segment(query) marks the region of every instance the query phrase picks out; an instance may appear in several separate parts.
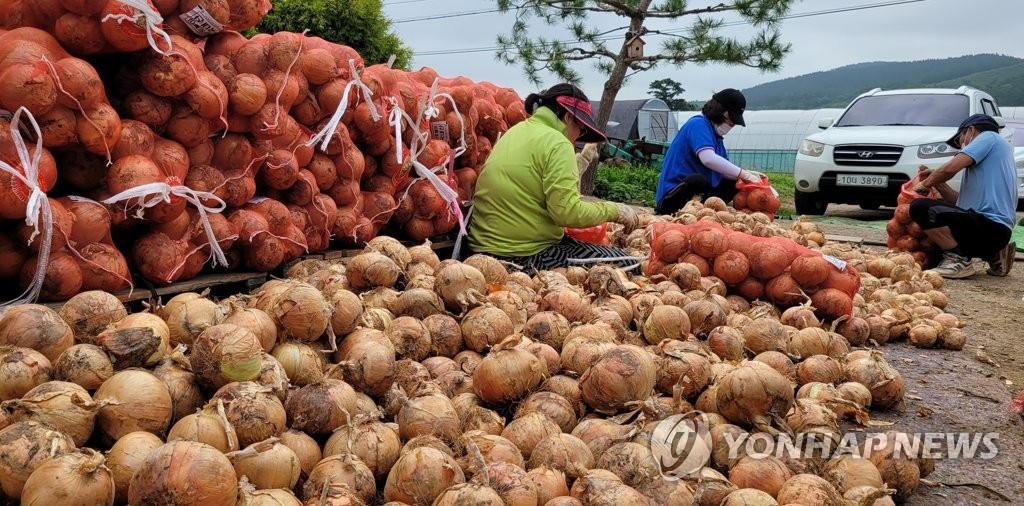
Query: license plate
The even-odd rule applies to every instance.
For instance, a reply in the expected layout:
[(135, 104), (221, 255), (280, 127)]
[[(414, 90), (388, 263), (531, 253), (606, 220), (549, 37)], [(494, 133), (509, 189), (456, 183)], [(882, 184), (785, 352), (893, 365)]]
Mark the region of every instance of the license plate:
[(837, 176), (837, 186), (877, 187), (881, 187), (883, 188), (888, 186), (888, 176), (884, 175), (869, 175), (847, 174), (841, 174)]

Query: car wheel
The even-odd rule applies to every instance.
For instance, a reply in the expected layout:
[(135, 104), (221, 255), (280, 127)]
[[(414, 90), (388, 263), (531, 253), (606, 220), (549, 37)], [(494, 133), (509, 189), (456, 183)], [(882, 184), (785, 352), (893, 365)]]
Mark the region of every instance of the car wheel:
[(794, 195), (795, 205), (797, 213), (803, 215), (824, 215), (828, 206), (828, 202), (821, 200), (816, 193), (807, 193), (796, 191)]

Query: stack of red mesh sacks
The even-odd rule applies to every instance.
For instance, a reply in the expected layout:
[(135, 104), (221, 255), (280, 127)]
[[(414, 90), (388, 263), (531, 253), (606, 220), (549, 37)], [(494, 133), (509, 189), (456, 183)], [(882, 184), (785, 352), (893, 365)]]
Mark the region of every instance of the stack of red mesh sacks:
[[(823, 255), (819, 252), (803, 247), (784, 237), (763, 238), (728, 230), (713, 221), (701, 221), (691, 225), (655, 223), (652, 230), (652, 249), (645, 273), (649, 275), (665, 275), (687, 290), (718, 284), (749, 301), (766, 300), (786, 309), (810, 301), (819, 315), (830, 319), (853, 314), (853, 299), (859, 290), (860, 278), (858, 271), (841, 260)], [(677, 264), (689, 264), (697, 268), (677, 269)]]
[(916, 261), (925, 269), (929, 266), (930, 255), (935, 251), (935, 244), (913, 220), (910, 215), (910, 205), (912, 201), (921, 198), (927, 198), (938, 199), (942, 197), (932, 188), (928, 194), (919, 194), (912, 189), (919, 183), (920, 178), (916, 176), (903, 185), (897, 200), (898, 205), (895, 211), (894, 216), (887, 224), (887, 246), (891, 249), (910, 252)]

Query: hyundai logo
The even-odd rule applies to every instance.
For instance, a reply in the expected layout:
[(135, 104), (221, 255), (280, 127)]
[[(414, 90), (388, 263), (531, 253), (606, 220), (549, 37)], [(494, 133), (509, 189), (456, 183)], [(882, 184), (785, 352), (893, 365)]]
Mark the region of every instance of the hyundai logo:
[(866, 159), (871, 158), (875, 155), (875, 153), (871, 151), (861, 151), (857, 153), (857, 156), (862, 159)]

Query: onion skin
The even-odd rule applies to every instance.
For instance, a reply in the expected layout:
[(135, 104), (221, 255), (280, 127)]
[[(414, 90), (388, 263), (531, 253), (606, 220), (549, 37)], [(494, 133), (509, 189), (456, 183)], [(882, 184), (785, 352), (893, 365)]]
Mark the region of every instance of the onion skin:
[(26, 393), (37, 386), (50, 380), (51, 363), (44, 355), (32, 349), (6, 346), (0, 346), (0, 401), (20, 398)]
[(521, 340), (514, 338), (510, 338), (502, 343), (489, 353), (473, 372), (473, 387), (476, 394), (485, 402), (491, 404), (505, 404), (521, 399), (538, 386), (545, 378), (547, 371), (545, 362), (526, 350), (515, 348)]
[(111, 470), (104, 465), (105, 460), (101, 453), (86, 448), (81, 450), (57, 456), (41, 463), (29, 477), (25, 484), (22, 496), (22, 504), (28, 506), (54, 504), (73, 506), (89, 506), (99, 504), (113, 504), (115, 499), (115, 484)]
[(464, 473), (452, 457), (432, 448), (416, 448), (403, 455), (392, 468), (386, 481), (383, 494), (386, 501), (398, 501), (410, 504), (420, 504), (431, 503), (449, 487), (465, 482)]
[(721, 415), (725, 416), (729, 421), (742, 426), (753, 426), (770, 434), (779, 432), (771, 426), (769, 415), (782, 416), (789, 411), (794, 401), (794, 392), (789, 379), (768, 365), (757, 361), (750, 361), (742, 363), (718, 381), (715, 402)]
[(173, 411), (172, 399), (166, 386), (159, 378), (144, 370), (130, 369), (116, 373), (101, 386), (93, 397), (100, 405), (97, 421), (98, 428), (106, 439), (112, 442), (129, 433), (142, 430), (161, 435), (168, 429)]
[(95, 391), (105, 381), (114, 374), (114, 369), (107, 354), (100, 347), (90, 344), (77, 344), (64, 351), (53, 364), (52, 375), (54, 380), (71, 382), (79, 385), (89, 391)]
[(11, 413), (13, 421), (34, 421), (45, 424), (64, 433), (73, 439), (77, 447), (85, 445), (93, 431), (98, 406), (84, 388), (73, 383), (53, 381), (42, 384), (27, 392), (23, 398), (4, 402), (1, 407)]
[(187, 441), (175, 441), (159, 447), (146, 458), (132, 478), (129, 487), (129, 503), (134, 504), (174, 504), (178, 505), (233, 504), (238, 494), (238, 478), (229, 460), (218, 450), (202, 443)]
[(56, 360), (62, 352), (74, 344), (74, 334), (69, 326), (57, 313), (45, 306), (33, 304), (25, 304), (7, 308), (0, 316), (0, 345), (19, 346), (33, 349), (41, 353), (52, 362)]
[(107, 465), (112, 472), (116, 491), (116, 502), (120, 504), (127, 503), (127, 496), (130, 481), (135, 472), (152, 452), (164, 444), (163, 440), (148, 432), (141, 431), (127, 434), (117, 441), (107, 453)]
[(650, 354), (644, 349), (630, 345), (621, 345), (610, 350), (581, 376), (580, 381), (583, 400), (596, 411), (604, 413), (614, 413), (624, 408), (628, 403), (644, 399), (650, 396), (656, 383), (656, 367)]
[(50, 457), (63, 454), (74, 450), (75, 446), (71, 438), (41, 423), (26, 421), (12, 424), (0, 431), (0, 447), (4, 448), (4, 458), (0, 460), (0, 488), (8, 498), (21, 499), (24, 486), (33, 471), (43, 462)]
[(792, 471), (780, 460), (772, 456), (767, 456), (755, 458), (747, 456), (741, 459), (731, 468), (728, 479), (742, 489), (749, 488), (760, 490), (774, 497), (778, 495), (779, 491), (783, 486), (793, 475)]
[(218, 388), (233, 381), (248, 381), (258, 377), (262, 364), (262, 348), (258, 339), (250, 330), (231, 324), (221, 324), (207, 328), (197, 337), (192, 349), (190, 360), (193, 370), (200, 379), (214, 388)]
[(243, 382), (226, 384), (214, 394), (210, 401), (220, 399), (224, 401), (227, 417), (236, 431), (240, 445), (245, 446), (280, 435), (286, 427), (287, 416), (283, 405), (271, 389), (252, 382)]
[(294, 451), (276, 439), (269, 440), (254, 444), (243, 450), (230, 453), (226, 455), (231, 462), (238, 476), (245, 476), (253, 486), (260, 490), (269, 489), (293, 489), (300, 478), (302, 471), (299, 458)]

